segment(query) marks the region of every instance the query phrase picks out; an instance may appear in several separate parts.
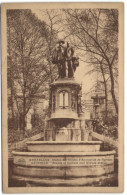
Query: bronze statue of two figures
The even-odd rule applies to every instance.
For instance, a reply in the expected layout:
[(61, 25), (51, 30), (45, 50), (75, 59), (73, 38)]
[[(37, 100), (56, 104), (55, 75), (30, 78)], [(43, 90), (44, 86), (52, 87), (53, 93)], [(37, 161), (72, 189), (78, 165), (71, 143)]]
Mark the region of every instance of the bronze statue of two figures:
[(74, 77), (74, 73), (76, 69), (77, 66), (79, 66), (79, 58), (75, 57), (74, 56), (74, 50), (71, 46), (70, 48), (68, 41), (67, 44), (66, 48), (64, 45), (65, 42), (61, 40), (61, 41), (58, 42), (59, 45), (57, 46), (53, 52), (52, 57), (52, 62), (53, 64), (57, 64), (58, 68), (59, 76), (61, 78), (72, 78)]

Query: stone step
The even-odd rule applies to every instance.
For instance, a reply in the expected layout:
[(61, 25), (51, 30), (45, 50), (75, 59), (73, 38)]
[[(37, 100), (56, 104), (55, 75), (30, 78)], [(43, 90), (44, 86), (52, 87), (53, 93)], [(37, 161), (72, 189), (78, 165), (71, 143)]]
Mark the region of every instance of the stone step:
[(8, 158), (11, 159), (13, 158), (12, 151), (16, 150), (20, 150), (25, 149), (27, 148), (27, 144), (25, 144), (29, 141), (39, 140), (40, 138), (44, 137), (44, 133), (42, 132), (40, 133), (28, 138), (25, 138), (24, 140), (17, 142), (13, 143), (9, 143), (8, 146)]
[(97, 139), (109, 144), (109, 145), (113, 145), (114, 147), (118, 148), (118, 141), (113, 139), (110, 137), (103, 135), (99, 134), (96, 132), (92, 132), (92, 136), (96, 138), (97, 138)]

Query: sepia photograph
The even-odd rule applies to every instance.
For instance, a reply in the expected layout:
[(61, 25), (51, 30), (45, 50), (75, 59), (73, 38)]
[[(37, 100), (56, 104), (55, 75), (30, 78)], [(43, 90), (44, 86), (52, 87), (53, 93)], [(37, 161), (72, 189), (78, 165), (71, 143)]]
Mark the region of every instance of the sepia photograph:
[(123, 155), (124, 138), (123, 131), (123, 79), (124, 75), (123, 68), (124, 64), (123, 59), (124, 48), (123, 44), (124, 30), (124, 3), (18, 3), (12, 4), (6, 3), (1, 5), (2, 41), (2, 141), (3, 173), (3, 192), (8, 193), (27, 193), (34, 192), (49, 193), (100, 192), (123, 192), (124, 179), (123, 175), (124, 170)]

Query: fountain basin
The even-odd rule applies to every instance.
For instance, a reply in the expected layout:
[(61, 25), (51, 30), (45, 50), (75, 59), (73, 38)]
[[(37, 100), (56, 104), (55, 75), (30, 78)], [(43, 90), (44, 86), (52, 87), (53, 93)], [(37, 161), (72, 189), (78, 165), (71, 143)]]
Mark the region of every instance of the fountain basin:
[(56, 141), (52, 142), (44, 141), (30, 141), (26, 143), (28, 144), (27, 145), (28, 151), (41, 152), (41, 151), (46, 152), (95, 152), (100, 150), (100, 147), (102, 143), (101, 141), (81, 141), (77, 142), (67, 141), (60, 142)]
[(13, 161), (14, 165), (13, 170), (14, 174), (19, 175), (25, 176), (40, 177), (60, 177), (64, 178), (73, 177), (96, 176), (101, 175), (108, 173), (112, 173), (114, 170), (114, 159), (115, 151), (108, 151), (103, 152), (52, 152), (13, 152)]

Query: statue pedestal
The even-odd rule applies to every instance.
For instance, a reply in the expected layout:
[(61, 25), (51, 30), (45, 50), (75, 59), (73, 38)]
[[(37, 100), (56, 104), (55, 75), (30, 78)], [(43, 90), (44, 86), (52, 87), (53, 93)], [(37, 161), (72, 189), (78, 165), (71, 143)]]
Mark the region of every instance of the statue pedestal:
[(59, 79), (50, 85), (50, 104), (49, 102), (51, 112), (47, 121), (48, 125), (47, 129), (45, 131), (45, 140), (48, 141), (80, 141), (84, 139), (81, 139), (81, 132), (82, 126), (85, 130), (85, 120), (80, 119), (80, 115), (81, 109), (80, 111), (81, 104), (80, 106), (81, 99), (81, 95), (80, 97), (81, 91), (81, 86), (72, 78), (66, 78), (62, 79)]

